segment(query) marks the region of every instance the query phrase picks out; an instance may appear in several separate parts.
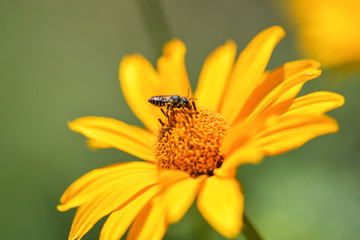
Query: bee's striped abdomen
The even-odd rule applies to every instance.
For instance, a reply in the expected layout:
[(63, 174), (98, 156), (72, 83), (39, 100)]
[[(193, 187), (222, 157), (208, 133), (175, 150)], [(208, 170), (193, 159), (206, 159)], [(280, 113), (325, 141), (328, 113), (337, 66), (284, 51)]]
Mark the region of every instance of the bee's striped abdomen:
[(170, 101), (169, 98), (169, 96), (154, 96), (152, 97), (147, 101), (154, 105), (158, 107), (162, 107), (167, 106)]

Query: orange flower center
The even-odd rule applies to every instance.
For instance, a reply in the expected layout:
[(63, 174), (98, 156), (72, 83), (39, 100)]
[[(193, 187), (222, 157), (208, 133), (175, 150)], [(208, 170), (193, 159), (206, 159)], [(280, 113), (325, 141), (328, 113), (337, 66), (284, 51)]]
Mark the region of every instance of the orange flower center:
[(224, 137), (229, 126), (221, 115), (205, 108), (195, 110), (182, 110), (184, 109), (170, 111), (169, 118), (162, 121), (163, 125), (156, 133), (154, 147), (157, 168), (170, 169), (175, 169), (184, 171), (194, 177), (201, 175), (213, 175), (213, 171), (221, 166), (224, 160), (224, 157), (220, 150), (221, 144)]

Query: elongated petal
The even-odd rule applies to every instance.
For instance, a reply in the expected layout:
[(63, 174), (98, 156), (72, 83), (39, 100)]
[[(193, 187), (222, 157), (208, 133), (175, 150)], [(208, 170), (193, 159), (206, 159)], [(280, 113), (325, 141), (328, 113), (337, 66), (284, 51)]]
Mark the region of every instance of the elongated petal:
[(108, 148), (112, 148), (113, 147), (109, 144), (95, 140), (96, 139), (88, 139), (87, 141), (87, 145), (90, 149), (95, 150)]
[(260, 113), (276, 101), (281, 102), (294, 98), (300, 90), (304, 82), (312, 79), (318, 76), (320, 73), (318, 69), (320, 63), (310, 60), (298, 60), (300, 61), (289, 62), (269, 73), (261, 84), (256, 87), (247, 100), (243, 108), (233, 124), (236, 124)]
[(320, 115), (332, 109), (342, 106), (344, 103), (344, 97), (336, 93), (323, 91), (311, 93), (306, 95), (295, 99), (293, 103), (290, 107), (287, 113), (283, 114), (285, 115), (308, 114)]
[(288, 90), (292, 91), (292, 88), (297, 86), (299, 84), (310, 80), (315, 78), (321, 74), (321, 70), (313, 70), (308, 72), (303, 71), (303, 72), (298, 74), (291, 77), (288, 82), (285, 82), (274, 89), (271, 93), (267, 95), (257, 107), (254, 111), (250, 117), (253, 117), (259, 115), (263, 112), (267, 110), (271, 105), (275, 103), (277, 99), (281, 97), (284, 92), (285, 94)]
[(145, 205), (149, 203), (152, 198), (160, 191), (159, 186), (154, 186), (154, 187), (145, 192), (141, 195), (132, 201), (127, 205), (119, 210), (112, 213), (111, 214), (106, 221), (101, 231), (100, 236), (100, 240), (117, 240), (121, 238), (140, 211)]
[(161, 197), (156, 197), (153, 201), (146, 205), (137, 217), (130, 230), (126, 238), (130, 240), (137, 239), (144, 239), (155, 240), (162, 239), (166, 231), (168, 225), (166, 221), (166, 205), (162, 200), (161, 202)]
[[(165, 197), (164, 201), (166, 201), (167, 207), (167, 219), (170, 223), (174, 223), (179, 221), (185, 214), (193, 202), (198, 192), (199, 186), (204, 180), (206, 176), (200, 176), (196, 178), (189, 177), (187, 179), (181, 180), (175, 183), (168, 187), (165, 191)], [(161, 179), (161, 181), (166, 181), (166, 179)]]
[(282, 153), (286, 151), (300, 147), (308, 141), (316, 137), (324, 134), (336, 132), (338, 130), (338, 126), (335, 120), (329, 117), (323, 115), (319, 116), (309, 115), (291, 115), (291, 116), (280, 118), (269, 122), (268, 127), (256, 137), (256, 142), (266, 155), (273, 155)]
[(94, 170), (86, 174), (69, 186), (60, 199), (61, 205), (57, 206), (59, 211), (65, 211), (71, 208), (76, 207), (81, 205), (87, 201), (92, 201), (96, 197), (104, 192), (105, 193), (113, 191), (117, 188), (117, 184), (120, 184), (130, 178), (130, 179), (139, 175), (147, 174), (151, 175), (157, 171), (155, 166), (153, 164), (145, 162), (129, 162), (127, 163), (121, 163), (112, 165), (102, 168)]
[(204, 64), (200, 74), (199, 79), (198, 85), (195, 93), (195, 97), (199, 106), (205, 106), (214, 110), (219, 111), (219, 107), (220, 103), (222, 97), (232, 69), (233, 69), (236, 53), (236, 44), (232, 41), (228, 41), (225, 45), (218, 48), (209, 55)]
[(120, 209), (159, 183), (159, 180), (157, 174), (157, 170), (154, 170), (151, 174), (147, 172), (129, 175), (121, 181), (113, 183), (115, 187), (112, 191), (103, 192), (91, 201), (86, 202), (78, 208), (71, 229), (69, 239), (73, 239), (80, 238), (91, 229), (96, 222), (116, 209)]
[(186, 179), (190, 177), (188, 173), (179, 170), (171, 169), (163, 169), (159, 171), (159, 177), (161, 181), (161, 184), (166, 188), (171, 186), (175, 183)]
[(260, 162), (263, 157), (263, 156), (262, 152), (260, 148), (255, 146), (248, 145), (238, 149), (232, 153), (228, 156), (227, 156), (222, 165), (220, 168), (214, 170), (214, 174), (217, 176), (226, 177), (235, 177), (237, 167), (242, 164), (252, 163), (253, 164)]
[(274, 48), (279, 41), (284, 37), (285, 33), (281, 27), (275, 26), (263, 31), (257, 35), (241, 53), (235, 65), (233, 73), (224, 95), (220, 112), (230, 124), (231, 124), (239, 113), (249, 96), (261, 80), (267, 64)]
[(155, 161), (152, 151), (153, 137), (152, 133), (146, 130), (133, 126), (128, 125), (120, 121), (114, 119), (101, 117), (84, 117), (75, 120), (69, 123), (69, 127), (74, 131), (81, 133), (87, 137), (103, 143), (107, 144), (145, 160), (151, 161)]
[(272, 105), (276, 104), (290, 100), (293, 100), (298, 94), (302, 88), (304, 84), (304, 82), (301, 82), (291, 87), (287, 90), (282, 93), (274, 102)]
[(241, 148), (247, 144), (253, 137), (253, 136), (257, 134), (262, 130), (266, 120), (265, 118), (259, 118), (252, 121), (250, 121), (232, 126), (228, 131), (225, 136), (222, 145), (222, 153), (226, 155), (224, 156), (229, 156), (235, 151)]
[(221, 234), (228, 238), (233, 238), (239, 234), (242, 226), (242, 219), (244, 203), (244, 199), (237, 181), (233, 178), (220, 178), (215, 176), (206, 179), (206, 183), (200, 191), (197, 202), (198, 208), (201, 213), (211, 226)]
[[(186, 47), (180, 40), (176, 39), (171, 41), (164, 46), (163, 55), (157, 62), (157, 69), (163, 86), (163, 90), (162, 95), (171, 95), (175, 94), (185, 96), (191, 88), (188, 77), (185, 64), (185, 59)], [(189, 95), (192, 96), (192, 92), (190, 90)]]
[(151, 132), (155, 131), (158, 125), (158, 118), (161, 117), (161, 112), (148, 102), (148, 99), (153, 96), (162, 95), (168, 90), (163, 85), (158, 74), (147, 60), (140, 55), (130, 55), (123, 58), (120, 64), (119, 73), (120, 85), (125, 98), (128, 104), (134, 113), (144, 124)]

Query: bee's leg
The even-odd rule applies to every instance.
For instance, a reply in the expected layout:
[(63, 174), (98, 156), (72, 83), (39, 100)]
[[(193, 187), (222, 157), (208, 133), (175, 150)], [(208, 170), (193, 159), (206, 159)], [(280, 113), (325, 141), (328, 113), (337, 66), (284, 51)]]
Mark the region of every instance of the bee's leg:
[(165, 125), (160, 118), (158, 120), (163, 127)]
[(165, 113), (162, 107), (161, 109), (160, 109), (162, 113), (163, 113), (165, 117), (169, 118), (168, 114), (166, 113), (168, 112)]
[(195, 101), (191, 101), (193, 107), (196, 112), (197, 110), (196, 106)]
[(172, 108), (170, 104), (168, 106), (167, 104), (167, 109), (166, 114), (169, 119), (169, 117), (168, 113), (171, 109), (172, 111)]
[(181, 108), (181, 112), (185, 114), (189, 112), (188, 111), (187, 112), (185, 106), (182, 106)]

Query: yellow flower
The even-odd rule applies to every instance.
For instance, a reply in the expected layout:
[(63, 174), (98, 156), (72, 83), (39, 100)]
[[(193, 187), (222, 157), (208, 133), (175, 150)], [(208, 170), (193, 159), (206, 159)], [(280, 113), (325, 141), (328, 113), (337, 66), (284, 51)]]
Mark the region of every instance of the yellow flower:
[(74, 207), (78, 207), (68, 239), (82, 238), (98, 220), (109, 214), (101, 232), (100, 239), (119, 239), (129, 228), (128, 239), (162, 239), (169, 224), (179, 221), (186, 212), (197, 196), (197, 206), (204, 218), (222, 235), (229, 238), (238, 235), (241, 229), (244, 203), (243, 195), (235, 174), (238, 164), (258, 163), (264, 155), (274, 155), (299, 147), (309, 140), (320, 135), (337, 131), (337, 121), (323, 114), (327, 111), (340, 106), (344, 103), (343, 96), (329, 92), (316, 92), (295, 98), (303, 84), (320, 75), (319, 64), (311, 60), (303, 60), (290, 62), (270, 72), (264, 72), (274, 47), (285, 34), (282, 28), (276, 26), (265, 30), (255, 37), (235, 61), (236, 45), (231, 41), (216, 49), (206, 60), (200, 74), (199, 83), (194, 95), (196, 105), (191, 109), (170, 109), (168, 118), (147, 101), (151, 96), (170, 94), (186, 95), (190, 86), (184, 63), (185, 45), (178, 40), (173, 40), (165, 46), (163, 56), (157, 61), (157, 71), (140, 55), (127, 56), (121, 61), (119, 75), (122, 89), (126, 99), (132, 110), (148, 129), (131, 126), (117, 120), (101, 117), (84, 117), (69, 123), (70, 128), (85, 135), (89, 140), (90, 147), (97, 148), (114, 147), (145, 160), (116, 164), (89, 172), (71, 185), (62, 196), (58, 210), (65, 211)]
[(356, 0), (319, 0), (315, 1), (307, 0), (292, 0), (288, 2), (291, 9), (289, 16), (294, 22), (297, 28), (297, 38), (299, 46), (306, 54), (319, 61), (324, 65), (330, 66), (359, 63), (360, 59), (360, 13), (360, 1)]

